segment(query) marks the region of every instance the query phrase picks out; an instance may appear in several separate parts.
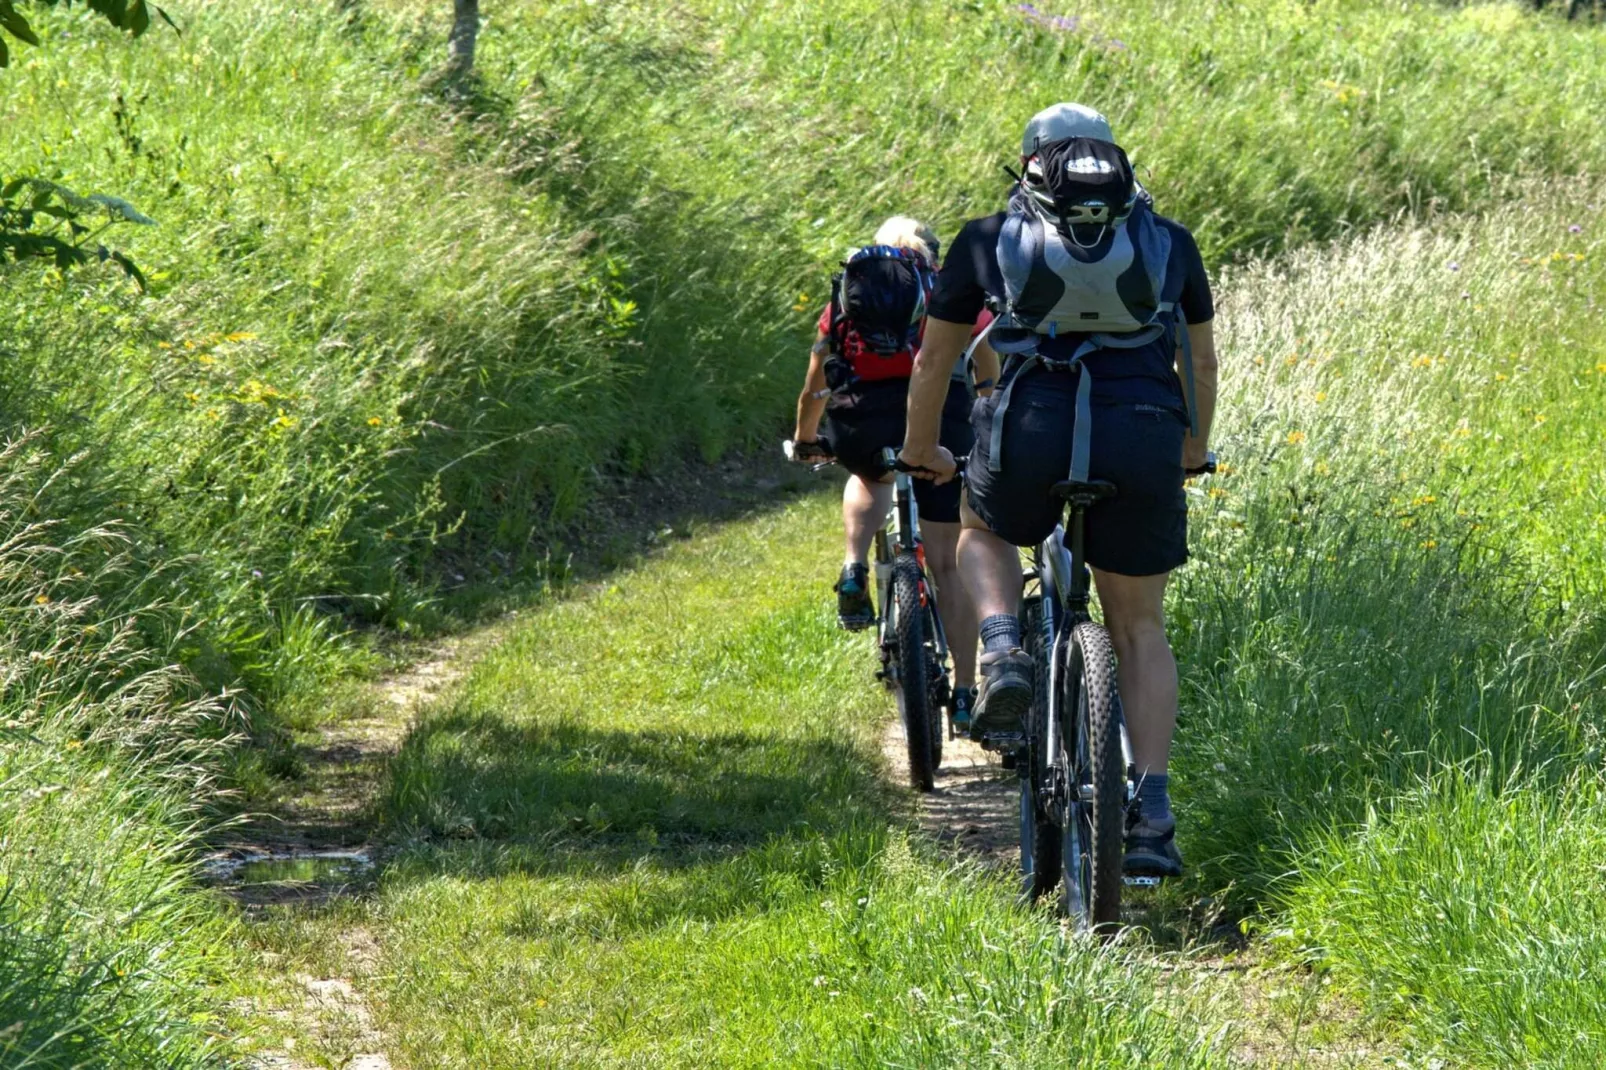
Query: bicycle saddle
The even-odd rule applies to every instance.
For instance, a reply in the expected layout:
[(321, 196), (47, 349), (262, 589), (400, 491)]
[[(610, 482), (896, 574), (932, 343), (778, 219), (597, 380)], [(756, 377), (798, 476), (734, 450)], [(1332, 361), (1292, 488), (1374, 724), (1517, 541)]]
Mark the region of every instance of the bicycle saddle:
[(1050, 492), (1055, 499), (1069, 502), (1079, 506), (1086, 507), (1098, 501), (1115, 496), (1119, 489), (1112, 483), (1101, 480), (1083, 481), (1063, 480), (1054, 484)]

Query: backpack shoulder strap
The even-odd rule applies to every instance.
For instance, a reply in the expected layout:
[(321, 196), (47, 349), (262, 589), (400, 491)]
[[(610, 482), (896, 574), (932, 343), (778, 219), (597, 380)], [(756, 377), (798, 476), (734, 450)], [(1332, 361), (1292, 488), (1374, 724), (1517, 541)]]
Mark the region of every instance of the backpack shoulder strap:
[(842, 305), (842, 294), (843, 272), (837, 272), (831, 277), (830, 320), (827, 334), (830, 341), (833, 353), (839, 354), (843, 351), (845, 335), (847, 326), (845, 310)]

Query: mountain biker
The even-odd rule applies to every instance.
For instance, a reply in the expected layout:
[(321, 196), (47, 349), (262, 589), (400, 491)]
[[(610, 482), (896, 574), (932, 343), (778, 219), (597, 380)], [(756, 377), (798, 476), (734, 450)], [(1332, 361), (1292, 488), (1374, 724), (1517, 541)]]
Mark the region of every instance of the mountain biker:
[[(862, 254), (886, 247), (907, 253), (919, 270), (921, 288), (913, 322), (903, 321), (897, 348), (887, 353), (874, 352), (837, 295), (821, 314), (802, 393), (798, 400), (793, 441), (801, 447), (819, 443), (822, 418), (826, 443), (838, 462), (851, 473), (843, 491), (842, 512), (845, 531), (845, 562), (836, 586), (839, 622), (853, 631), (874, 623), (867, 563), (870, 544), (890, 506), (892, 487), (881, 467), (882, 452), (903, 442), (908, 382), (939, 247), (935, 233), (916, 220), (896, 215), (884, 222)], [(923, 479), (916, 482), (916, 501), (927, 562), (939, 593), (939, 611), (953, 657), (954, 722), (957, 729), (967, 728), (973, 701), (978, 622), (958, 572), (956, 556), (959, 533), (959, 484), (940, 485)], [(932, 392), (933, 432), (953, 453), (968, 453), (972, 439), (969, 417), (970, 398), (964, 384), (951, 379)], [(979, 374), (988, 385), (996, 376), (996, 360), (988, 349), (977, 356)], [(796, 460), (812, 460), (811, 450), (797, 449)]]
[[(1118, 660), (1118, 680), (1139, 783), (1137, 805), (1129, 816), (1124, 869), (1131, 875), (1175, 876), (1182, 872), (1169, 796), (1168, 761), (1177, 712), (1177, 668), (1166, 637), (1163, 599), (1169, 572), (1187, 561), (1184, 471), (1204, 466), (1216, 392), (1212, 294), (1197, 246), (1186, 227), (1155, 215), (1169, 245), (1161, 294), (1185, 319), (1185, 337), (1174, 328), (1137, 348), (1089, 348), (1087, 333), (1036, 334), (1029, 343), (1040, 356), (1069, 364), (1076, 352), (1086, 353), (1080, 371), (1046, 368), (1021, 354), (1007, 357), (997, 392), (977, 403), (959, 557), (980, 621), (982, 678), (971, 731), (1018, 731), (1032, 694), (1033, 662), (1020, 648), (1019, 602), (1022, 574), (1016, 547), (1036, 544), (1050, 534), (1063, 512), (1049, 489), (1069, 473), (1080, 379), (1090, 377), (1089, 478), (1114, 482), (1118, 495), (1090, 506), (1085, 519), (1085, 551)], [(930, 305), (922, 350), (912, 372), (904, 460), (938, 481), (953, 479), (954, 463), (935, 433), (943, 386), (985, 301), (1007, 299), (1001, 244), (1007, 212), (966, 223), (945, 260)], [(1034, 196), (1055, 231), (1090, 258), (1115, 247), (1117, 222), (1085, 223), (1081, 214), (1045, 195), (1047, 158), (1078, 178), (1113, 169), (1099, 160), (1124, 162), (1104, 116), (1079, 104), (1058, 104), (1034, 115), (1025, 128), (1015, 197)], [(1178, 367), (1194, 381), (1191, 430)], [(1001, 354), (1010, 348), (995, 329), (993, 343)], [(1026, 260), (1016, 257), (1007, 265), (1018, 277)], [(1040, 249), (1030, 271), (1045, 270)], [(1148, 195), (1133, 181), (1132, 200)]]

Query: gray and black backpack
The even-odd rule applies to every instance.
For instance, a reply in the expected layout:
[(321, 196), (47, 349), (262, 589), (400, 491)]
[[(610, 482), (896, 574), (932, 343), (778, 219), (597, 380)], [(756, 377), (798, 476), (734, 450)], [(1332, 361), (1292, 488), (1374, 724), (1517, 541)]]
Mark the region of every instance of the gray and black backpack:
[[(991, 459), (1001, 456), (1002, 417), (1015, 379), (1035, 366), (1080, 370), (1077, 400), (1077, 443), (1073, 454), (1072, 479), (1086, 479), (1090, 376), (1080, 361), (1089, 354), (1106, 349), (1136, 349), (1170, 336), (1182, 352), (1189, 423), (1194, 426), (1193, 374), (1185, 320), (1179, 307), (1164, 299), (1172, 236), (1154, 215), (1148, 194), (1139, 187), (1126, 153), (1112, 143), (1092, 138), (1071, 138), (1039, 145), (1012, 195), (995, 251), (1005, 289), (1001, 311), (986, 336), (998, 354), (1017, 357), (1017, 364), (995, 407)], [(1038, 355), (1041, 340), (1071, 333), (1083, 339), (1068, 360), (1050, 360)]]
[(1005, 311), (991, 338), (998, 352), (1031, 352), (1040, 338), (1072, 333), (1102, 335), (1118, 348), (1146, 344), (1172, 326), (1174, 309), (1162, 299), (1170, 253), (1170, 233), (1156, 221), (1146, 195), (1140, 191), (1126, 154), (1114, 144), (1089, 138), (1074, 138), (1046, 145), (1028, 163), (1027, 172), (1011, 198), (996, 250), (1005, 288)]

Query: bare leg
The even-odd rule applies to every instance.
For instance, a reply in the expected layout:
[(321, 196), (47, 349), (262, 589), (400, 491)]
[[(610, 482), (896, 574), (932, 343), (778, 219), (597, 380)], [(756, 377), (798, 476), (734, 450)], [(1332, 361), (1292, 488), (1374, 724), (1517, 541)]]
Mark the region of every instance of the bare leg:
[(1169, 573), (1139, 577), (1118, 575), (1094, 569), (1094, 575), (1100, 604), (1118, 661), (1118, 683), (1138, 776), (1166, 774), (1177, 714), (1178, 696), (1177, 667), (1165, 633), (1164, 595)]
[(881, 527), (890, 506), (892, 490), (891, 484), (869, 483), (856, 476), (850, 476), (844, 487), (842, 507), (845, 535), (845, 564), (866, 563), (875, 532)]
[(1017, 548), (993, 533), (965, 502), (961, 507), (962, 530), (958, 547), (958, 563), (978, 621), (997, 614), (1018, 614), (1023, 584), (1023, 574)]
[(925, 543), (927, 561), (936, 585), (939, 611), (953, 659), (953, 683), (955, 687), (973, 687), (978, 640), (978, 619), (959, 571), (957, 554), (960, 532), (960, 524), (922, 521), (921, 526)]

